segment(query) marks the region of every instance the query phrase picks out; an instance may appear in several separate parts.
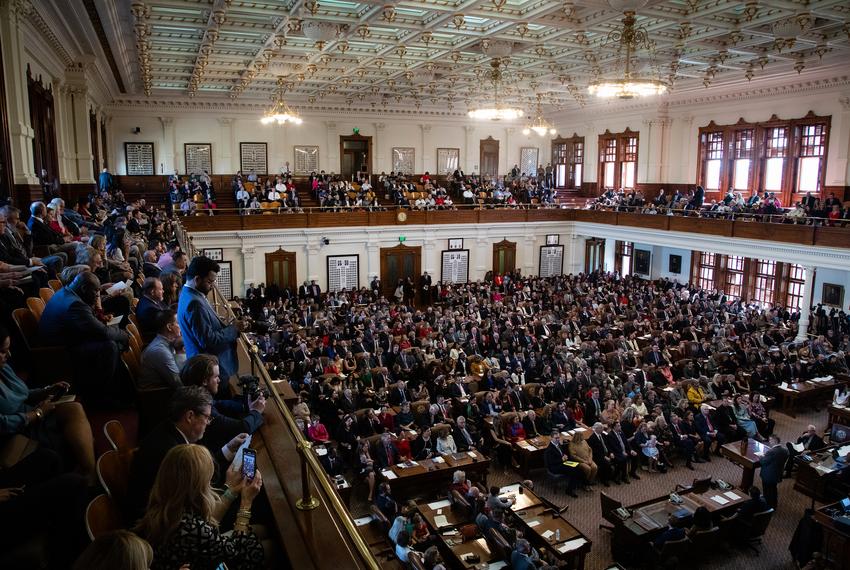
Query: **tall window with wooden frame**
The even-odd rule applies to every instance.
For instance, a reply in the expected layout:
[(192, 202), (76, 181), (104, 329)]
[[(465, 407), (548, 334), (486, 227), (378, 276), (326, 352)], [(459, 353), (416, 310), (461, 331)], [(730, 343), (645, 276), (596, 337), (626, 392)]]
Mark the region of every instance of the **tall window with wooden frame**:
[(621, 133), (611, 133), (607, 131), (599, 137), (599, 160), (598, 187), (602, 189), (619, 189), (634, 190), (637, 176), (638, 151), (639, 133), (628, 129)]
[(730, 297), (738, 299), (742, 296), (744, 284), (744, 274), (745, 258), (741, 256), (725, 256), (725, 281), (723, 291)]
[(624, 277), (631, 274), (633, 253), (633, 242), (620, 241), (618, 240), (615, 244), (615, 271)]
[(786, 295), (785, 306), (790, 309), (798, 310), (802, 307), (804, 284), (805, 286), (805, 268), (797, 264), (788, 264), (787, 290)]
[(755, 263), (755, 274), (754, 285), (752, 295), (753, 300), (763, 305), (773, 304), (774, 300), (774, 291), (776, 283), (776, 262), (772, 260), (753, 260)]
[(722, 131), (701, 133), (701, 146), (703, 150), (703, 159), (702, 178), (700, 182), (706, 191), (714, 191), (719, 192), (721, 189), (721, 177), (724, 172), (723, 164), (724, 162), (724, 136)]
[(732, 189), (737, 192), (746, 193), (751, 193), (753, 177), (752, 173), (753, 165), (754, 143), (755, 129), (740, 129), (734, 131), (733, 161), (732, 166)]
[(763, 181), (762, 188), (766, 191), (777, 192), (781, 192), (783, 188), (784, 171), (788, 152), (788, 126), (779, 126), (777, 127), (771, 127), (766, 130), (763, 169)]
[(554, 183), (556, 188), (580, 190), (582, 186), (584, 155), (584, 138), (575, 134), (569, 138), (557, 138), (552, 140), (552, 161), (554, 168)]
[(700, 288), (711, 291), (715, 289), (715, 277), (717, 257), (716, 253), (706, 252), (700, 252), (697, 267), (697, 273), (696, 278), (697, 284)]
[(821, 191), (823, 176), (825, 169), (824, 159), (826, 147), (826, 125), (821, 123), (801, 125), (797, 127), (797, 138), (799, 146), (796, 161), (796, 170), (795, 191), (799, 193), (809, 192), (816, 193)]
[(614, 189), (617, 185), (616, 169), (617, 161), (617, 142), (616, 138), (600, 139), (600, 171), (599, 176), (600, 188), (605, 189)]

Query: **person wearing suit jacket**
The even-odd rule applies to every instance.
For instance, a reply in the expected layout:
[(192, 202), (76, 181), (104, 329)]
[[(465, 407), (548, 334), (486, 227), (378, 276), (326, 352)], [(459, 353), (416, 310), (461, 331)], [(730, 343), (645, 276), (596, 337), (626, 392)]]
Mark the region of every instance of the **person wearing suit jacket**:
[(424, 429), (419, 437), (413, 441), (412, 448), (413, 459), (418, 461), (420, 460), (429, 459), (436, 454), (436, 441), (431, 436), (431, 429), (429, 427)]
[(604, 427), (601, 422), (595, 422), (592, 426), (592, 434), (585, 439), (591, 449), (594, 463), (597, 465), (599, 479), (607, 488), (614, 472), (614, 454), (609, 448), (605, 440)]
[(698, 434), (704, 443), (703, 454), (703, 459), (710, 461), (710, 451), (712, 443), (716, 442), (717, 446), (715, 454), (720, 456), (720, 447), (726, 442), (724, 434), (714, 423), (709, 406), (703, 403), (700, 407), (700, 413), (695, 418), (695, 426)]
[(81, 391), (90, 392), (94, 396), (120, 396), (118, 389), (125, 387), (115, 378), (119, 370), (120, 355), (129, 345), (129, 334), (115, 326), (108, 326), (97, 318), (94, 308), (100, 289), (100, 280), (89, 271), (80, 274), (67, 286), (57, 291), (46, 305), (38, 326), (38, 337), (45, 346), (64, 346), (70, 354), (73, 368), (74, 383)]
[(31, 235), (33, 246), (45, 246), (52, 255), (61, 252), (67, 256), (68, 260), (68, 265), (73, 265), (75, 261), (76, 244), (66, 242), (64, 237), (49, 226), (47, 222), (47, 206), (42, 202), (38, 201), (32, 203), (30, 209), (31, 215), (27, 223), (27, 227)]
[(452, 431), (452, 435), (459, 452), (464, 452), (478, 447), (481, 440), (480, 436), (477, 431), (471, 423), (467, 423), (464, 416), (459, 416), (456, 420)]
[(375, 447), (373, 454), (375, 460), (380, 468), (383, 469), (399, 463), (399, 458), (398, 453), (392, 441), (391, 435), (388, 433), (383, 433)]
[(248, 325), (243, 321), (237, 321), (233, 324), (225, 325), (221, 320), (207, 298), (216, 280), (220, 267), (215, 261), (203, 256), (193, 258), (187, 272), (187, 281), (180, 294), (178, 305), (178, 320), (183, 336), (187, 359), (201, 353), (214, 354), (219, 360), (221, 384), (219, 393), (224, 397), (229, 397), (229, 381), (231, 376), (238, 372), (238, 364), (236, 354), (236, 341), (240, 333)]
[(561, 446), (560, 432), (554, 431), (551, 434), (550, 442), (544, 453), (544, 463), (547, 471), (552, 474), (565, 476), (567, 481), (566, 489), (566, 493), (572, 497), (576, 498), (579, 496), (574, 492), (581, 474), (577, 467), (569, 467), (563, 463), (569, 460), (568, 454), (564, 452)]
[(388, 396), (388, 399), (391, 405), (398, 406), (405, 402), (410, 402), (410, 395), (403, 380), (400, 380), (390, 392)]
[(541, 423), (542, 419), (538, 418), (533, 410), (529, 410), (526, 415), (522, 420), (522, 424), (525, 430), (527, 438), (533, 438), (539, 436), (543, 431), (543, 427)]
[(628, 484), (630, 483), (629, 476), (636, 479), (641, 479), (637, 473), (638, 461), (637, 452), (631, 448), (626, 436), (622, 431), (620, 422), (616, 420), (606, 436), (606, 443), (614, 456), (614, 480)]
[(136, 315), (139, 331), (144, 341), (149, 342), (157, 335), (157, 316), (159, 312), (167, 308), (163, 302), (164, 294), (163, 284), (158, 277), (147, 277), (144, 281), (142, 287), (142, 295), (136, 307)]
[(785, 476), (790, 478), (794, 463), (794, 458), (802, 453), (819, 450), (826, 446), (825, 442), (817, 433), (816, 426), (810, 424), (802, 435), (797, 439), (796, 443), (803, 446), (803, 451), (799, 452), (792, 446), (791, 442), (787, 442), (786, 445), (789, 455), (785, 470)]
[(591, 388), (590, 398), (585, 407), (585, 415), (584, 420), (587, 425), (592, 425), (600, 419), (603, 408), (603, 404), (601, 400), (598, 387)]
[(779, 437), (775, 435), (771, 435), (768, 441), (770, 448), (762, 457), (760, 461), (761, 468), (760, 473), (765, 500), (770, 508), (776, 509), (778, 502), (778, 485), (781, 480), (784, 469), (789, 456), (789, 453), (785, 446), (781, 446)]
[[(212, 416), (212, 396), (205, 388), (194, 386), (178, 388), (169, 401), (168, 417), (148, 434), (141, 442), (133, 457), (128, 486), (126, 512), (129, 516), (128, 521), (134, 521), (143, 515), (148, 502), (149, 495), (161, 463), (168, 451), (177, 445), (197, 443), (203, 438)], [(220, 482), (227, 465), (234, 458), (237, 451), (248, 435), (241, 434), (220, 448), (210, 450), (217, 464), (218, 475), (214, 477), (216, 483)]]

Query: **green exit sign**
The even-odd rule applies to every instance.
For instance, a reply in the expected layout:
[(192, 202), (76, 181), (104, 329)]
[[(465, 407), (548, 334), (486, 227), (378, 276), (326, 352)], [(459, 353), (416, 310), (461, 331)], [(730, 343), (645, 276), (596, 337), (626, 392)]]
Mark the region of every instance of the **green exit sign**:
[(399, 236), (398, 240), (400, 241), (398, 242), (402, 242), (406, 241), (406, 236)]

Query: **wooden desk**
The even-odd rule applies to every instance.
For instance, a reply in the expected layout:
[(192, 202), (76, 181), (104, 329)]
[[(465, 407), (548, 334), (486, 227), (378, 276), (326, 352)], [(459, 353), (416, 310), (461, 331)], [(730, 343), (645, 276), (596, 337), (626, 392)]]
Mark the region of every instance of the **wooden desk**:
[[(522, 487), (520, 483), (517, 483), (500, 488), (499, 495), (501, 497), (514, 496), (515, 502), (510, 511), (518, 511), (542, 504), (541, 499), (535, 494), (527, 489)], [(520, 491), (522, 488), (522, 494)]]
[(835, 568), (846, 568), (850, 561), (850, 528), (835, 522), (833, 515), (838, 507), (839, 503), (832, 503), (821, 507), (815, 510), (813, 516), (814, 521), (820, 525), (824, 533), (823, 543), (824, 547), (821, 551), (827, 560), (833, 564)]
[(514, 512), (514, 518), (526, 537), (534, 546), (547, 551), (560, 561), (578, 570), (583, 570), (586, 556), (590, 551), (592, 545), (591, 541), (569, 522), (560, 515), (554, 515), (545, 505), (541, 504)]
[[(719, 489), (710, 489), (702, 493), (690, 493), (686, 496), (692, 498), (698, 503), (712, 513), (717, 513), (732, 510), (737, 510), (737, 507), (749, 500), (748, 492), (738, 488), (733, 488), (728, 491), (724, 491)], [(719, 497), (727, 501), (724, 505), (719, 502), (714, 497)]]
[(841, 424), (845, 426), (850, 426), (850, 408), (836, 406), (831, 404), (828, 408), (828, 423), (825, 429), (830, 429), (834, 423)]
[[(417, 501), (416, 505), (418, 510), (431, 527), (438, 532), (442, 529), (448, 529), (463, 525), (471, 522), (466, 515), (455, 510), (449, 500), (445, 499), (435, 501)], [(447, 524), (440, 526), (435, 519), (439, 516), (445, 516)], [(437, 507), (438, 508), (432, 508), (431, 504)]]
[(527, 478), (532, 469), (540, 468), (544, 466), (544, 459), (545, 451), (551, 439), (550, 435), (541, 435), (536, 437), (513, 443), (512, 446), (514, 452), (520, 466), (520, 473)]
[(807, 452), (812, 459), (811, 463), (803, 460), (799, 455), (793, 459), (798, 467), (795, 477), (794, 489), (816, 501), (828, 503), (844, 496), (843, 487), (837, 484), (836, 480), (839, 474), (848, 468), (848, 464), (836, 461), (833, 457), (832, 453), (834, 449), (845, 446), (830, 446), (816, 452)]
[[(469, 479), (481, 481), (486, 487), (486, 479), (491, 461), (478, 450), (471, 452), (463, 452), (453, 455), (446, 455), (439, 458), (419, 461), (409, 467), (394, 465), (380, 473), (389, 484), (395, 497), (402, 500), (413, 497), (432, 494), (436, 491), (438, 495), (444, 496), (448, 494), (448, 487), (451, 482), (454, 471), (461, 469), (466, 472)], [(388, 472), (394, 474), (388, 476)]]
[(721, 447), (721, 454), (732, 462), (742, 467), (743, 471), (740, 486), (743, 489), (749, 489), (753, 484), (756, 469), (760, 466), (760, 459), (767, 450), (767, 446), (754, 439), (748, 439), (746, 442), (746, 450), (742, 450), (743, 440), (726, 444)]
[[(449, 564), (450, 567), (455, 568), (470, 569), (485, 568), (487, 564), (499, 560), (491, 550), (483, 537), (472, 540), (455, 544), (454, 541), (446, 542), (449, 551), (454, 559)], [(476, 563), (467, 562), (464, 558), (470, 554), (475, 554), (480, 558), (480, 562)]]
[(808, 380), (803, 382), (790, 383), (787, 388), (777, 387), (776, 389), (781, 398), (781, 409), (793, 417), (797, 417), (794, 411), (794, 407), (799, 400), (813, 400), (827, 397), (831, 398), (836, 388), (847, 384), (850, 378), (843, 376), (839, 376), (829, 380), (823, 381)]

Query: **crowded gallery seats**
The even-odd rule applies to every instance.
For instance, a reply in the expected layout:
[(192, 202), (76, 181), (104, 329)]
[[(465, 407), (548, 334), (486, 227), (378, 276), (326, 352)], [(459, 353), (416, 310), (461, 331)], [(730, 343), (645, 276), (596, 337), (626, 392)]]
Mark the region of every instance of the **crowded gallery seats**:
[(554, 0), (394, 1), (125, 0), (118, 2), (0, 0), (0, 521), (0, 567), (19, 570), (538, 570), (765, 569), (836, 570), (850, 568), (850, 106), (850, 15), (835, 0), (743, 1)]

